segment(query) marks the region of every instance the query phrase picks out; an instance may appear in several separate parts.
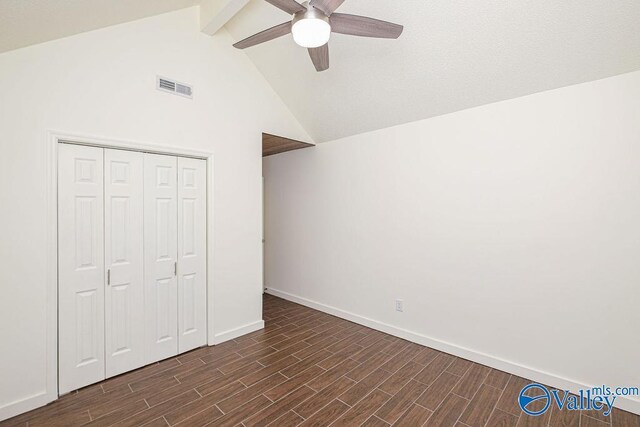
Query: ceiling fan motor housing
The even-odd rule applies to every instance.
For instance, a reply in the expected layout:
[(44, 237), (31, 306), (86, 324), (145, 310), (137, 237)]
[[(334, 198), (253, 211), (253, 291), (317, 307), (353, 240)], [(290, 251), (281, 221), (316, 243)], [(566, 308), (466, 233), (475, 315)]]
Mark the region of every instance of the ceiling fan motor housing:
[(301, 5), (306, 9), (295, 14), (293, 19), (292, 24), (294, 24), (302, 19), (319, 19), (329, 23), (329, 18), (320, 10), (308, 4), (308, 2), (306, 2)]

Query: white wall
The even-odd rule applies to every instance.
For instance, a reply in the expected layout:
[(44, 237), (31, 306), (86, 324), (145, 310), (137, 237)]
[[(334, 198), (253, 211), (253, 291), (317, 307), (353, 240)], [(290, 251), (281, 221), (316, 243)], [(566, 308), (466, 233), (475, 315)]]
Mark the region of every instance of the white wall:
[[(213, 38), (199, 33), (198, 8), (192, 8), (10, 52), (0, 55), (0, 282), (2, 289), (0, 304), (0, 419), (47, 400), (57, 391), (46, 384), (49, 355), (46, 345), (47, 317), (46, 285), (47, 279), (46, 150), (49, 130), (174, 146), (214, 152), (214, 226), (215, 243), (212, 252), (215, 311), (213, 334), (224, 337), (225, 332), (261, 321), (261, 131), (308, 140), (308, 136), (244, 54), (231, 47), (232, 41), (225, 31)], [(155, 90), (155, 79), (158, 74), (195, 85), (194, 100), (189, 100)]]
[[(269, 158), (264, 160), (266, 187), (266, 286), (275, 293), (469, 358), (562, 387), (578, 388), (579, 384), (640, 386), (640, 142), (640, 72), (615, 77), (524, 97), (352, 137)], [(640, 400), (619, 402), (619, 406), (640, 412)], [(394, 299), (404, 299), (405, 313), (394, 312)]]

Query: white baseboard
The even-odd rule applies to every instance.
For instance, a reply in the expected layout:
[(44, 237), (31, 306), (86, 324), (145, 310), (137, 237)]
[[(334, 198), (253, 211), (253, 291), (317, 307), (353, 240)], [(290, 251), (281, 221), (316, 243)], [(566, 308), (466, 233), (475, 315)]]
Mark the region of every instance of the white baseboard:
[(260, 320), (231, 330), (216, 334), (215, 335), (213, 344), (216, 345), (236, 338), (250, 333), (264, 328), (264, 321)]
[[(579, 390), (594, 387), (582, 383), (545, 372), (487, 354), (429, 337), (415, 332), (400, 328), (321, 303), (309, 299), (271, 288), (264, 291), (271, 295), (303, 305), (400, 338), (441, 351), (484, 365), (547, 385), (562, 390), (568, 390), (576, 394)], [(640, 415), (640, 401), (624, 397), (617, 397), (615, 407)], [(628, 386), (640, 386), (635, 384), (628, 384)]]
[[(52, 396), (46, 393), (41, 393), (0, 407), (0, 421), (5, 420), (29, 411), (43, 406), (57, 399), (57, 396)], [(214, 338), (214, 345), (216, 345), (264, 328), (264, 321), (260, 320), (231, 330), (216, 334)]]
[(43, 406), (57, 399), (57, 397), (44, 392), (43, 393), (31, 396), (21, 400), (0, 407), (0, 421), (6, 420), (13, 417), (32, 410)]

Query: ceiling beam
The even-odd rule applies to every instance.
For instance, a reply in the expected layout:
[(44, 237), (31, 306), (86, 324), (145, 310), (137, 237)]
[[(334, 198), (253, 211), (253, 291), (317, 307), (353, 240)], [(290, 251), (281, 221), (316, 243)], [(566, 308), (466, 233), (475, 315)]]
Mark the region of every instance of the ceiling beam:
[(213, 36), (243, 8), (248, 4), (250, 0), (203, 0), (200, 5), (200, 25), (201, 31), (209, 35)]

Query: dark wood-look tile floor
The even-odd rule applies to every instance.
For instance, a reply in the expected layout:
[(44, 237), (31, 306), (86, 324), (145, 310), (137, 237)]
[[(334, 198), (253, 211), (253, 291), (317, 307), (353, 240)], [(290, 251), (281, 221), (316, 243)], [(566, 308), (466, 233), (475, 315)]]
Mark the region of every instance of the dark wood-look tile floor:
[(95, 425), (100, 426), (206, 426), (390, 426), (446, 426), (465, 427), (488, 426), (555, 426), (597, 427), (613, 426), (640, 427), (640, 417), (616, 409), (609, 418), (596, 413), (549, 411), (542, 417), (530, 417), (523, 414), (516, 402), (518, 392), (530, 381), (391, 336), (269, 295), (264, 298), (265, 329), (214, 347), (202, 348), (100, 383), (62, 397), (54, 403), (6, 421), (0, 425), (57, 426)]

